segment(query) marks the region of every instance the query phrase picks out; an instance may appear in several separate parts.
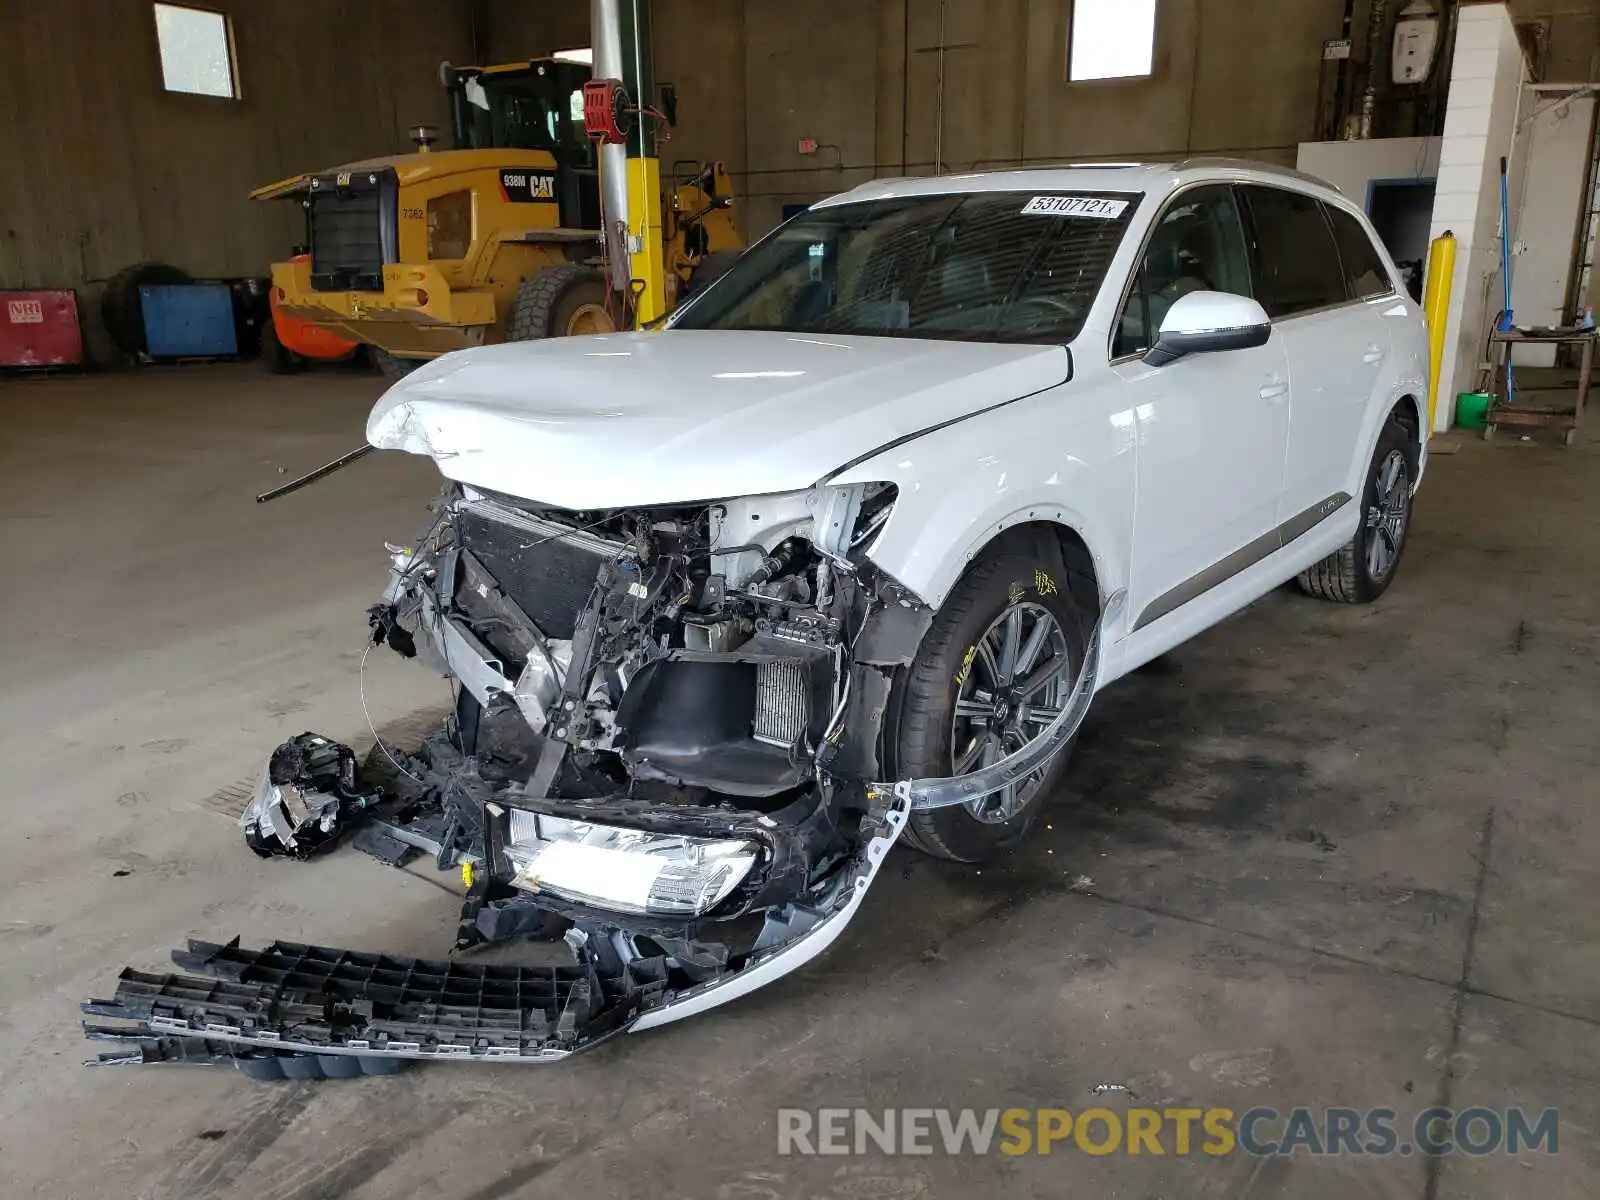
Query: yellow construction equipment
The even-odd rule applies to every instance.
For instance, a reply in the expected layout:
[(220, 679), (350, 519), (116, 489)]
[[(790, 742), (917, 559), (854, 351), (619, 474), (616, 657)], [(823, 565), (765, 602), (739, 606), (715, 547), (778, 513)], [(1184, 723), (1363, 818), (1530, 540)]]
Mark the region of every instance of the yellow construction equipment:
[[(663, 208), (655, 136), (674, 114), (670, 90), (658, 97), (647, 68), (632, 77), (629, 144), (609, 146), (585, 131), (584, 88), (592, 75), (589, 63), (556, 56), (492, 67), (439, 69), (452, 109), (453, 150), (434, 150), (430, 128), (413, 130), (416, 152), (355, 162), (283, 180), (251, 192), (252, 199), (297, 198), (305, 208), (308, 252), (272, 265), (275, 300), (283, 312), (371, 346), (382, 371), (393, 378), (442, 353), (495, 342), (608, 331), (646, 322), (671, 309), (684, 292), (719, 271), (742, 244), (732, 221), (732, 186), (722, 162), (692, 167), (673, 180)], [(619, 24), (617, 0), (596, 0), (597, 60), (619, 61), (623, 29), (649, 29), (643, 0), (627, 4), (626, 25)], [(634, 35), (627, 44), (635, 62), (648, 39)], [(620, 187), (601, 180), (608, 171), (620, 176)]]

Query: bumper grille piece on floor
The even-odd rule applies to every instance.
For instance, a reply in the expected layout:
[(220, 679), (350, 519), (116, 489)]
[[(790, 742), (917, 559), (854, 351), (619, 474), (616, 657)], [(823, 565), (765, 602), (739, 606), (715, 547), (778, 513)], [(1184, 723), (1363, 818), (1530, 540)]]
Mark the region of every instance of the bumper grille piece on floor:
[[(156, 974), (124, 968), (113, 1000), (90, 1000), (81, 1007), (89, 1015), (137, 1023), (126, 1030), (134, 1038), (204, 1038), (209, 1043), (391, 1058), (541, 1060), (563, 1057), (624, 1025), (632, 1012), (626, 1004), (604, 1005), (597, 975), (586, 967), (529, 967), (430, 961), (277, 942), (258, 952), (241, 950), (236, 940), (225, 945), (191, 941), (187, 950), (172, 953), (177, 966), (196, 975)], [(104, 1038), (113, 1028), (99, 1026), (96, 1033)]]

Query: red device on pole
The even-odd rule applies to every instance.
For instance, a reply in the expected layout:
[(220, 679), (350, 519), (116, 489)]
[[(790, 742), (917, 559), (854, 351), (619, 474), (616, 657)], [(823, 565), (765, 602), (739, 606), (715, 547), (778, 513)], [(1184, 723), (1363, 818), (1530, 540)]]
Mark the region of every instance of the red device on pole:
[(591, 138), (607, 144), (619, 144), (624, 142), (631, 127), (631, 106), (627, 92), (621, 81), (614, 79), (593, 79), (584, 84), (584, 121), (586, 134)]

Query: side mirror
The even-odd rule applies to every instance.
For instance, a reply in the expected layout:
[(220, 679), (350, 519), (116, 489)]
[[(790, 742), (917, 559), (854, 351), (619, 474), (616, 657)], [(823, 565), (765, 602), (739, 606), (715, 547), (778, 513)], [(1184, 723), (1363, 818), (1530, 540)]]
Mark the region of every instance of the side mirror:
[(1260, 304), (1253, 299), (1235, 294), (1202, 290), (1185, 294), (1173, 304), (1162, 321), (1156, 341), (1142, 357), (1146, 364), (1159, 367), (1191, 354), (1250, 348), (1265, 345), (1271, 334), (1270, 319)]

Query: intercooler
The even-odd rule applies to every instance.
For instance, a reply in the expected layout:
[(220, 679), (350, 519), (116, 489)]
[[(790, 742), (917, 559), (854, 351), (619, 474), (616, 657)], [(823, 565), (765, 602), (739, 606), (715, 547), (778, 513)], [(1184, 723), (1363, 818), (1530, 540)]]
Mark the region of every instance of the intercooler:
[(752, 736), (756, 741), (786, 748), (794, 745), (806, 732), (811, 714), (811, 680), (806, 661), (796, 658), (784, 658), (758, 663), (756, 674), (756, 697), (753, 719)]

